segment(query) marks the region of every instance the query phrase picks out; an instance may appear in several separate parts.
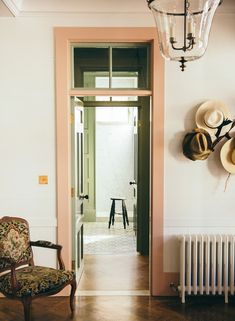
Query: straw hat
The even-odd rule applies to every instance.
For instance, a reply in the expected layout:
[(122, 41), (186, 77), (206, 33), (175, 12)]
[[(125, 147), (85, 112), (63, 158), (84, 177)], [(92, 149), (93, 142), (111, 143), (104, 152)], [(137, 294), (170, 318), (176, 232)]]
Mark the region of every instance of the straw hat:
[(222, 146), (220, 153), (220, 156), (221, 162), (223, 166), (226, 171), (232, 174), (235, 174), (235, 137), (234, 137), (230, 139)]
[[(223, 102), (219, 101), (206, 101), (206, 102), (200, 105), (196, 113), (196, 123), (198, 128), (200, 128), (205, 129), (214, 139), (219, 127), (222, 126), (221, 131), (219, 136), (225, 135), (230, 129), (232, 124), (231, 117), (231, 115), (227, 107)], [(223, 122), (226, 121), (227, 119), (227, 121), (223, 127)]]
[(191, 132), (186, 134), (183, 141), (182, 145), (183, 149), (183, 154), (188, 158), (191, 160), (203, 160), (207, 159), (210, 154), (213, 150), (212, 145), (212, 141), (210, 136), (208, 132), (202, 129), (196, 128)]

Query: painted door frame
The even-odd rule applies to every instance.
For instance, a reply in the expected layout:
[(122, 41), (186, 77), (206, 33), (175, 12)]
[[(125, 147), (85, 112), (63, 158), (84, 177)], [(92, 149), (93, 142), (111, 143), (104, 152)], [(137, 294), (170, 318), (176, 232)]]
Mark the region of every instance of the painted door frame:
[[(169, 287), (170, 282), (177, 282), (178, 274), (164, 272), (163, 252), (164, 238), (163, 228), (164, 212), (163, 202), (164, 198), (164, 88), (164, 63), (159, 51), (156, 30), (155, 28), (90, 28), (68, 27), (58, 27), (54, 29), (55, 41), (55, 59), (56, 77), (55, 81), (56, 91), (56, 138), (57, 186), (57, 210), (58, 228), (57, 232), (58, 241), (63, 247), (63, 257), (67, 268), (71, 268), (71, 246), (71, 176), (70, 167), (71, 161), (70, 138), (70, 96), (95, 96), (99, 95), (106, 96), (122, 95), (129, 96), (152, 96), (152, 126), (151, 147), (152, 151), (151, 158), (151, 223), (151, 236), (150, 289), (151, 295), (168, 295), (172, 294)], [(94, 90), (86, 89), (71, 89), (71, 44), (80, 42), (100, 42), (104, 43), (119, 42), (151, 43), (151, 90), (146, 90), (98, 89)]]

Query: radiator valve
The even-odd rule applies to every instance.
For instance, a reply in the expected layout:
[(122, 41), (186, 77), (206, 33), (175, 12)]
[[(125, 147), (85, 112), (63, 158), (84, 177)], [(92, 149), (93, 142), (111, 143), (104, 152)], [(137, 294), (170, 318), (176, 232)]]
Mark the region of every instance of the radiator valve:
[(176, 286), (173, 282), (169, 284), (170, 288), (175, 292), (179, 292), (178, 287), (179, 286)]

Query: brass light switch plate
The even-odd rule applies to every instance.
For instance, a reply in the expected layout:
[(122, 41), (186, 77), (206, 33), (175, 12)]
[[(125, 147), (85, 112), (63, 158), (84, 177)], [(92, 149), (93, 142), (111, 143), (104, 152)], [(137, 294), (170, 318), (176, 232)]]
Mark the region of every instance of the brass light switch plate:
[(40, 175), (42, 176), (39, 176), (39, 184), (48, 184), (48, 176), (44, 175)]

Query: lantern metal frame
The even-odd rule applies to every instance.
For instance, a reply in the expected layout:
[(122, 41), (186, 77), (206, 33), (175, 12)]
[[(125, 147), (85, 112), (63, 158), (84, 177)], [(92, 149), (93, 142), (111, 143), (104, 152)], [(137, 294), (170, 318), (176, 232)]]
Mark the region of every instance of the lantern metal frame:
[[(177, 42), (177, 41), (174, 36), (170, 36), (169, 41), (173, 50), (182, 51), (184, 52), (189, 51), (193, 49), (195, 44), (196, 44), (195, 38), (192, 32), (187, 32), (187, 17), (189, 13), (190, 1), (194, 1), (192, 0), (184, 0), (184, 12), (180, 13), (167, 12), (159, 11), (157, 12), (162, 13), (171, 16), (183, 16), (184, 18), (184, 23), (183, 34), (184, 32), (183, 39), (183, 46), (179, 47), (176, 46)], [(180, 60), (178, 61), (181, 63), (180, 67), (183, 72), (186, 66), (185, 64), (188, 60), (182, 55)], [(203, 13), (203, 10), (199, 11), (190, 13), (190, 15), (195, 16)], [(154, 0), (146, 0), (148, 5), (149, 9), (151, 9), (150, 5)], [(222, 4), (223, 0), (220, 0), (219, 6)]]

